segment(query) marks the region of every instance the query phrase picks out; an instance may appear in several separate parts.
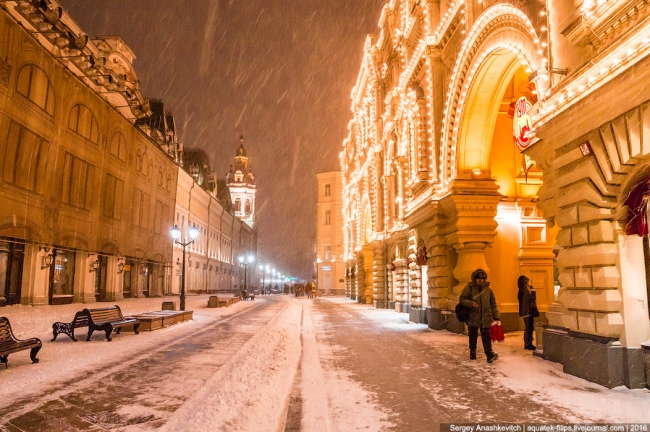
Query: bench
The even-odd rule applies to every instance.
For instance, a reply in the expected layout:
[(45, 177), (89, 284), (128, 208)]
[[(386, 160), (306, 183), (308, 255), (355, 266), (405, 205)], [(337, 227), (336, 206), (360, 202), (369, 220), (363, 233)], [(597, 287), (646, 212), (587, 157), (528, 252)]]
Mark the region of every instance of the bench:
[[(166, 327), (170, 325), (193, 319), (193, 311), (172, 311), (167, 310), (163, 311), (152, 311), (138, 314), (132, 317), (138, 320), (140, 324), (139, 329), (141, 331), (152, 331)], [(123, 326), (122, 331), (130, 332), (134, 331), (134, 325)]]
[(32, 338), (24, 340), (19, 340), (14, 336), (8, 318), (4, 317), (0, 317), (0, 362), (5, 364), (6, 368), (8, 368), (8, 355), (22, 350), (31, 349), (30, 356), (32, 363), (37, 363), (40, 361), (36, 356), (42, 346), (42, 342), (37, 338)]
[(210, 296), (209, 298), (207, 307), (210, 308), (229, 307), (232, 303), (232, 298), (227, 298), (216, 296)]
[(68, 335), (72, 340), (76, 342), (77, 340), (75, 337), (74, 332), (75, 328), (88, 327), (88, 315), (83, 311), (81, 311), (76, 313), (73, 320), (69, 323), (60, 322), (56, 322), (52, 325), (53, 335), (53, 339), (50, 341), (54, 342), (57, 338), (59, 333), (63, 333)]
[(124, 318), (118, 305), (112, 307), (95, 309), (84, 309), (83, 312), (87, 314), (89, 319), (88, 326), (89, 327), (88, 334), (86, 341), (89, 341), (94, 331), (99, 330), (105, 331), (107, 341), (111, 342), (112, 338), (110, 336), (113, 330), (117, 329), (116, 333), (119, 334), (122, 327), (133, 325), (134, 333), (138, 335), (139, 320), (135, 318)]

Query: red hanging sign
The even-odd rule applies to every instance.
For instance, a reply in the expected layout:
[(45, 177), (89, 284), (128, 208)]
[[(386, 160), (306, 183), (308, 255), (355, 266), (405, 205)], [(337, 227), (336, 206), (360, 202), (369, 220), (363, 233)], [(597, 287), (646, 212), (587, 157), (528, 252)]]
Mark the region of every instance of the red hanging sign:
[(532, 128), (532, 119), (528, 113), (532, 106), (531, 102), (529, 102), (525, 96), (520, 97), (514, 105), (513, 124), (513, 135), (514, 141), (519, 150), (523, 151), (529, 147), (531, 143), (529, 135)]

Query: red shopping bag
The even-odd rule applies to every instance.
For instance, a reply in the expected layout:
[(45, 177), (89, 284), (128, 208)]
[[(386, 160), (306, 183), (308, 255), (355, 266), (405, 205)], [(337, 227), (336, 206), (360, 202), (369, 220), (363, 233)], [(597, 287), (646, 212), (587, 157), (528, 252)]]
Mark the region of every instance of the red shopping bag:
[(489, 334), (492, 341), (497, 341), (495, 342), (503, 343), (504, 341), (504, 333), (503, 328), (500, 322), (501, 321), (494, 321), (491, 326), (489, 330)]

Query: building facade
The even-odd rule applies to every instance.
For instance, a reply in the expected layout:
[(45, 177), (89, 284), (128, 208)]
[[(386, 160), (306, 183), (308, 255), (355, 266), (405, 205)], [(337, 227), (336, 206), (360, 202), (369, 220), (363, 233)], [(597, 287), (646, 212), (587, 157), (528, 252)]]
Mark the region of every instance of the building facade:
[(517, 307), (517, 276), (528, 275), (536, 291), (544, 329), (539, 331), (540, 356), (563, 364), (566, 372), (609, 386), (645, 386), (642, 343), (650, 339), (647, 272), (648, 255), (646, 217), (648, 162), (645, 152), (648, 136), (650, 90), (643, 84), (650, 68), (650, 10), (645, 1), (607, 1), (556, 0), (507, 2), (495, 0), (389, 0), (382, 10), (377, 35), (366, 39), (362, 66), (352, 94), (352, 118), (341, 156), (347, 295), (360, 302), (410, 313), (411, 321), (427, 321), (432, 328), (464, 331), (452, 313), (461, 291), (476, 267), (487, 270), (507, 330), (521, 328)]
[(342, 173), (338, 171), (317, 174), (318, 193), (317, 198), (317, 251), (316, 256), (317, 278), (317, 288), (326, 295), (343, 295), (345, 291), (345, 266), (343, 244), (342, 182)]
[[(186, 239), (190, 225), (200, 230), (199, 239), (189, 247), (186, 274), (188, 292), (236, 291), (244, 281), (243, 267), (235, 263), (237, 255), (244, 252), (258, 254), (258, 234), (232, 213), (229, 195), (217, 194), (217, 178), (209, 168), (206, 154), (200, 151), (184, 150), (177, 137), (174, 118), (161, 101), (144, 99), (132, 63), (136, 56), (117, 35), (89, 38), (55, 1), (32, 2), (6, 1), (0, 3), (0, 173), (0, 306), (17, 304), (38, 305), (118, 301), (126, 297), (145, 297), (179, 293), (182, 249), (174, 245), (169, 232), (176, 223)], [(251, 267), (248, 280), (257, 280)]]
[(151, 113), (141, 94), (132, 64), (133, 54), (119, 37), (108, 36), (89, 39), (56, 3), (3, 2), (0, 23), (0, 127), (2, 179), (0, 221), (0, 303), (36, 305), (119, 300), (125, 296), (134, 297), (163, 294), (172, 258), (168, 231), (172, 225), (177, 175), (177, 165), (133, 122)]

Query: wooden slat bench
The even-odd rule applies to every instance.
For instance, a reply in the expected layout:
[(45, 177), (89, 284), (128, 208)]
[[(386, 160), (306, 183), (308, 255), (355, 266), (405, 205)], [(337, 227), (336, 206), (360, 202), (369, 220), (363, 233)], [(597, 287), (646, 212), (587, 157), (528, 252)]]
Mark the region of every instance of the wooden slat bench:
[(0, 362), (5, 364), (6, 368), (8, 368), (8, 355), (22, 350), (31, 349), (30, 356), (32, 363), (38, 363), (39, 359), (36, 356), (42, 346), (42, 342), (37, 338), (32, 338), (24, 340), (19, 340), (14, 336), (8, 318), (4, 317), (0, 317)]
[(88, 327), (88, 316), (85, 311), (81, 311), (76, 313), (71, 323), (55, 322), (52, 326), (53, 333), (53, 337), (52, 342), (55, 341), (60, 333), (64, 333), (68, 335), (72, 340), (76, 342), (77, 340), (74, 333), (76, 328)]
[(105, 331), (107, 341), (112, 341), (111, 334), (114, 329), (117, 329), (116, 333), (119, 334), (122, 327), (130, 325), (133, 325), (134, 333), (138, 335), (139, 320), (135, 318), (124, 318), (118, 305), (112, 307), (95, 309), (84, 309), (84, 312), (88, 314), (89, 319), (88, 326), (89, 326), (88, 335), (86, 340), (89, 341), (94, 331), (99, 330)]

